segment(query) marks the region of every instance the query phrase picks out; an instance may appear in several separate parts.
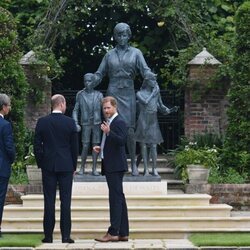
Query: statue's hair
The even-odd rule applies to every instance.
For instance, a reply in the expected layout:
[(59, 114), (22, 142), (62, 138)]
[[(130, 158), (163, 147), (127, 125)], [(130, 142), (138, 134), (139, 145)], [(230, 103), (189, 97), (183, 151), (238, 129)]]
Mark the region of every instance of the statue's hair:
[(85, 77), (90, 76), (91, 77), (95, 74), (91, 73), (86, 73), (83, 78), (85, 79)]
[(102, 105), (105, 103), (110, 102), (113, 107), (117, 107), (117, 101), (114, 97), (110, 96), (107, 96), (103, 98), (102, 101)]
[(132, 33), (129, 25), (125, 23), (118, 23), (114, 28), (113, 32), (115, 36), (118, 32), (119, 33), (125, 31), (126, 31), (130, 38), (132, 34)]

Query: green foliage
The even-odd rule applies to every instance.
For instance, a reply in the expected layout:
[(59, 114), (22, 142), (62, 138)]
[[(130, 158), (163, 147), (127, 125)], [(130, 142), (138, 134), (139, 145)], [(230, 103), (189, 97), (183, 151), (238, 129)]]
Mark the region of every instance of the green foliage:
[[(33, 46), (32, 47), (35, 53), (37, 59), (34, 65), (35, 67), (36, 72), (39, 77), (43, 77), (47, 76), (48, 77), (44, 80), (48, 83), (49, 83), (55, 79), (60, 77), (63, 73), (64, 71), (61, 66), (63, 64), (64, 60), (62, 57), (60, 60), (57, 60), (54, 53), (51, 48), (48, 48), (39, 44), (39, 42), (40, 41), (35, 41)], [(38, 88), (34, 91), (40, 92)], [(37, 42), (38, 45), (35, 45), (35, 42)], [(38, 68), (37, 65), (38, 65), (42, 66)]]
[(212, 147), (222, 148), (222, 144), (223, 144), (221, 137), (217, 134), (211, 133), (207, 133), (203, 134), (194, 134), (193, 139), (194, 142), (196, 142), (196, 147), (199, 148), (205, 147), (214, 148)]
[(24, 164), (27, 165), (36, 165), (36, 160), (34, 154), (33, 145), (30, 145), (28, 149), (28, 152), (26, 156), (25, 155), (25, 159)]
[(17, 42), (17, 38), (16, 25), (12, 16), (11, 13), (0, 7), (0, 62), (0, 84), (1, 88), (0, 91), (7, 94), (11, 97), (12, 107), (10, 118), (12, 122), (14, 129), (14, 134), (17, 152), (17, 160), (21, 160), (24, 154), (24, 136), (25, 132), (24, 119), (24, 112), (25, 100), (28, 87), (23, 70), (19, 63), (21, 56), (18, 46)]
[(248, 175), (246, 172), (242, 174), (237, 171), (233, 168), (229, 167), (224, 172), (219, 170), (218, 168), (214, 168), (210, 170), (210, 173), (208, 181), (211, 184), (243, 184), (247, 182), (248, 180)]
[(31, 49), (29, 37), (32, 36), (34, 31), (41, 21), (44, 19), (47, 8), (50, 1), (48, 0), (31, 0), (27, 1), (17, 0), (1, 0), (1, 6), (6, 9), (12, 13), (16, 21), (19, 38), (19, 43), (23, 50), (28, 52)]
[(203, 165), (212, 169), (218, 169), (219, 167), (218, 162), (219, 164), (219, 148), (221, 144), (221, 140), (219, 136), (211, 133), (205, 134), (196, 134), (191, 142), (186, 138), (181, 138), (181, 143), (178, 148), (170, 152), (169, 155), (173, 157), (173, 162), (175, 166), (175, 175), (179, 176), (185, 183), (188, 179), (187, 172), (187, 164), (198, 164)]
[(233, 55), (234, 57), (234, 61), (231, 66), (232, 70), (233, 83), (230, 88), (229, 95), (229, 99), (230, 105), (228, 111), (228, 117), (229, 125), (226, 134), (223, 157), (222, 162), (224, 166), (229, 166), (237, 169), (240, 173), (244, 172), (246, 168), (249, 168), (250, 164), (249, 148), (250, 142), (250, 125), (249, 121), (250, 113), (250, 83), (249, 85), (250, 73), (249, 69), (250, 61), (250, 44), (249, 40), (250, 32), (250, 25), (249, 27), (250, 19), (249, 15), (250, 7), (250, 3), (248, 0), (239, 8), (236, 14), (236, 32), (235, 47)]
[(12, 171), (11, 176), (9, 182), (11, 184), (27, 184), (28, 182), (27, 174), (26, 174), (24, 162), (22, 161), (15, 161), (12, 165)]
[(211, 168), (216, 168), (217, 166), (218, 158), (217, 154), (217, 150), (213, 148), (203, 148), (195, 149), (187, 146), (184, 150), (177, 153), (175, 157), (175, 162), (176, 166), (185, 166), (190, 164), (194, 164), (203, 165), (206, 167)]

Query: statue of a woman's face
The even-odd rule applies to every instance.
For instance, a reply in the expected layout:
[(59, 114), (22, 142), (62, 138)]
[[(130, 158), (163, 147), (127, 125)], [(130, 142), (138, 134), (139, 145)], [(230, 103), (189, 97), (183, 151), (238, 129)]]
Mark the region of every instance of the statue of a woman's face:
[(128, 43), (130, 37), (129, 36), (127, 31), (125, 30), (117, 32), (114, 35), (115, 40), (119, 46), (126, 46)]

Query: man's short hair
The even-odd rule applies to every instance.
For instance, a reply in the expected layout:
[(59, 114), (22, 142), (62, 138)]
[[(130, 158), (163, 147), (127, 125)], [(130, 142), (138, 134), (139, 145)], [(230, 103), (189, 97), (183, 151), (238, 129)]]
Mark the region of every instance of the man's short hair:
[(61, 103), (65, 103), (65, 99), (63, 95), (57, 94), (56, 94), (52, 96), (51, 101), (51, 105), (52, 109), (54, 109), (60, 105)]
[(0, 109), (1, 111), (3, 109), (3, 105), (10, 105), (10, 97), (8, 95), (1, 93), (0, 94)]
[(114, 97), (110, 96), (107, 96), (103, 98), (102, 101), (102, 105), (105, 103), (110, 102), (113, 107), (117, 107), (117, 101)]

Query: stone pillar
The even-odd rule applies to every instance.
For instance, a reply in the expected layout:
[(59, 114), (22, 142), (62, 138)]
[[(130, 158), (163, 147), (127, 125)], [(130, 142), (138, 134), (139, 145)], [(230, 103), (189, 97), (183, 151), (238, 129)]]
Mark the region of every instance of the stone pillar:
[[(187, 87), (185, 91), (185, 103), (184, 118), (185, 136), (188, 138), (192, 138), (194, 134), (203, 134), (207, 132), (215, 133), (220, 135), (224, 133), (227, 123), (226, 108), (228, 104), (226, 97), (227, 89), (219, 88), (213, 89), (206, 91), (207, 90), (206, 86), (215, 73), (217, 69), (220, 62), (216, 59), (209, 53), (205, 49), (200, 53), (193, 59), (188, 63), (189, 69), (189, 73), (188, 80), (191, 84), (189, 85), (192, 87)], [(224, 83), (220, 82), (216, 84), (221, 84), (225, 85)], [(199, 92), (199, 97), (195, 96)]]
[(26, 77), (31, 88), (31, 90), (27, 97), (27, 105), (25, 109), (25, 124), (30, 130), (34, 130), (37, 121), (39, 117), (49, 114), (51, 111), (51, 96), (52, 92), (51, 87), (51, 83), (46, 74), (46, 70), (45, 69), (46, 65), (38, 62), (35, 57), (35, 53), (32, 51), (30, 51), (21, 58), (20, 63), (25, 71)]

